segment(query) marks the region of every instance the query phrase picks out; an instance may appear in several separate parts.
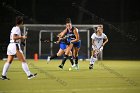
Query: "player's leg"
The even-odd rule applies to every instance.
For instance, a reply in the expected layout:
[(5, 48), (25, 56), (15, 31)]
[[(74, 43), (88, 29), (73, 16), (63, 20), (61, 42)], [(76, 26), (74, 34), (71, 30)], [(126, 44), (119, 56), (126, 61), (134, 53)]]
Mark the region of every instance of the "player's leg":
[(8, 80), (10, 79), (6, 77), (8, 70), (13, 60), (14, 56), (12, 55), (8, 55), (7, 62), (6, 61), (3, 67), (2, 74), (2, 75), (1, 79), (4, 80)]
[(75, 62), (75, 69), (79, 69), (78, 60), (78, 55), (80, 48), (74, 47), (73, 48), (73, 55)]
[[(75, 66), (73, 61), (72, 52), (70, 51), (68, 55), (68, 58), (70, 61), (73, 68)], [(58, 66), (61, 68), (63, 68), (67, 59), (63, 61), (62, 61), (61, 65)], [(64, 53), (66, 50), (65, 48)]]
[(72, 67), (74, 66), (73, 56), (72, 55), (72, 51), (69, 52), (69, 57), (68, 57), (71, 63)]
[(16, 53), (16, 47), (15, 43), (10, 43), (7, 48), (7, 56), (8, 54), (7, 63), (6, 61), (3, 67), (2, 74), (2, 79), (4, 80), (8, 80), (8, 78), (6, 76), (8, 70), (13, 60), (14, 56)]
[(94, 47), (93, 49), (91, 55), (89, 67), (89, 69), (93, 69), (93, 66), (95, 62), (97, 59), (97, 51)]
[(63, 67), (65, 63), (69, 56), (68, 56), (73, 46), (73, 44), (69, 44), (71, 45), (68, 45), (65, 51), (65, 54), (62, 60), (62, 62), (60, 66), (59, 64), (59, 68), (63, 69)]
[(59, 44), (60, 48), (59, 50), (55, 55), (49, 56), (48, 56), (47, 60), (49, 64), (49, 61), (53, 59), (59, 57), (57, 56), (62, 56), (64, 53), (65, 48), (66, 50), (66, 44), (65, 43), (61, 43)]
[(78, 55), (81, 45), (81, 40), (79, 41), (74, 43), (73, 51), (73, 55), (75, 62), (75, 69), (79, 69), (78, 60)]
[[(17, 48), (16, 57), (17, 55), (18, 59), (22, 62), (22, 67), (24, 71), (28, 77), (28, 79), (30, 79), (36, 76), (37, 74), (38, 73), (32, 74), (30, 71), (28, 65), (23, 54), (21, 50)], [(18, 46), (17, 45), (17, 47), (18, 47)]]
[(64, 54), (64, 50), (60, 48), (58, 52), (54, 55), (50, 56), (49, 55), (47, 60), (49, 64), (49, 62), (51, 62), (49, 61), (63, 55)]
[[(72, 68), (75, 67), (74, 60), (73, 62), (72, 52), (70, 50), (68, 57), (69, 61), (70, 60), (72, 67)], [(62, 67), (63, 68), (65, 64), (66, 60), (64, 62), (63, 60), (60, 66), (59, 64), (60, 69)]]

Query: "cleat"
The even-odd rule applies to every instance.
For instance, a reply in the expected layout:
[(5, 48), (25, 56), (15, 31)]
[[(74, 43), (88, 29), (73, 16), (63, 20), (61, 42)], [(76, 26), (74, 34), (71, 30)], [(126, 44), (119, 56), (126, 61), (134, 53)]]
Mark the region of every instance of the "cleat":
[(74, 64), (73, 63), (72, 68), (75, 68), (76, 65)]
[(62, 69), (63, 69), (63, 66), (61, 65), (57, 66)]
[(48, 56), (47, 61), (48, 64), (50, 62), (50, 58), (52, 57)]
[(1, 76), (1, 79), (4, 80), (11, 80), (5, 76)]
[(90, 64), (89, 69), (93, 69), (93, 64)]
[(69, 69), (69, 71), (73, 69), (75, 69), (75, 64), (73, 64)]
[(37, 73), (33, 74), (30, 74), (28, 77), (28, 79), (32, 79), (32, 78), (36, 77)]
[(78, 70), (79, 69), (79, 65), (77, 64), (75, 64), (75, 69)]
[(93, 69), (93, 67), (89, 67), (89, 69)]

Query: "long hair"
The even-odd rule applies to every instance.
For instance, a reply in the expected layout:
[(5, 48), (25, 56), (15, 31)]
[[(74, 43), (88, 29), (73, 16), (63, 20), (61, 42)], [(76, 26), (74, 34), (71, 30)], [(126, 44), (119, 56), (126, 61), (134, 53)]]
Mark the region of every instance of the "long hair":
[(18, 25), (22, 24), (23, 21), (23, 17), (19, 16), (17, 16), (16, 19), (16, 25)]
[(66, 23), (71, 23), (71, 19), (70, 18), (66, 18)]

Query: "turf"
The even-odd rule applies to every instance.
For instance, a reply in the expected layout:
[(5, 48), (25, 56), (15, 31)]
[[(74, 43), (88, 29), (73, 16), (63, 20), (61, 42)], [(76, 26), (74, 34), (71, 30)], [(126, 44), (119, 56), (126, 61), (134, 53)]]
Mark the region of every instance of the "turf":
[[(21, 67), (21, 65), (19, 61), (14, 61), (9, 70), (7, 76), (12, 80), (0, 80), (0, 93), (139, 93), (140, 91), (140, 61), (120, 61), (122, 60), (116, 61), (107, 60), (105, 61), (99, 61), (94, 64), (94, 70), (90, 70), (88, 69), (89, 63), (88, 61), (79, 61), (80, 66), (80, 70), (72, 70), (70, 71), (68, 70), (70, 66), (70, 62), (66, 62), (64, 69), (62, 70), (59, 69), (58, 66), (60, 64), (61, 60), (54, 60), (47, 64), (45, 60), (39, 60), (38, 62), (34, 62), (34, 60), (28, 60), (28, 63), (29, 67), (32, 72), (36, 72), (38, 73), (37, 77), (30, 80), (28, 80), (26, 75), (23, 71)], [(2, 70), (2, 68), (4, 64), (4, 61), (0, 61), (0, 73)]]

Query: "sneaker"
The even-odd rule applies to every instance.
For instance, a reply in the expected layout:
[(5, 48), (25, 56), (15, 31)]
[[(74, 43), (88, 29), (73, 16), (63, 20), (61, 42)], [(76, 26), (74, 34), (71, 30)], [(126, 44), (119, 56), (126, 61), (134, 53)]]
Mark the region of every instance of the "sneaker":
[(36, 77), (37, 73), (33, 74), (30, 74), (28, 77), (28, 79), (32, 79), (32, 78)]
[(75, 64), (75, 69), (78, 70), (79, 69), (79, 65), (77, 64)]
[(48, 56), (47, 61), (48, 64), (50, 62), (50, 58), (52, 57)]
[(76, 65), (74, 64), (73, 63), (72, 68), (75, 68)]
[(62, 69), (63, 69), (63, 66), (61, 65), (57, 66)]
[(90, 64), (89, 69), (93, 69), (93, 64)]
[(11, 80), (5, 76), (2, 75), (1, 78), (3, 80)]

